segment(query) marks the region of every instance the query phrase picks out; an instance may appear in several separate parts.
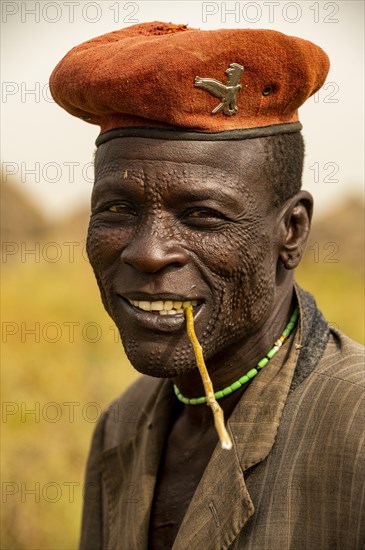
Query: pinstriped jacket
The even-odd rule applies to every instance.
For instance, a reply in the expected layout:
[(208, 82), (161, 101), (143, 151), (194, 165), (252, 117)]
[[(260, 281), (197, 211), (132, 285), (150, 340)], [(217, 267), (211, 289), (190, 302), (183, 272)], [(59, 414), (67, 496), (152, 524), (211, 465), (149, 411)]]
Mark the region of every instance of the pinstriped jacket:
[[(190, 504), (174, 543), (172, 550), (362, 550), (365, 546), (365, 459), (364, 436), (365, 404), (363, 357), (363, 348), (336, 330), (330, 329), (309, 294), (296, 287), (300, 313), (299, 324), (295, 334), (247, 389), (227, 423), (234, 445), (230, 452), (216, 447)], [(85, 550), (148, 550), (149, 521), (159, 461), (166, 436), (174, 397), (171, 382), (143, 376), (108, 408), (95, 430), (88, 461), (80, 549)]]

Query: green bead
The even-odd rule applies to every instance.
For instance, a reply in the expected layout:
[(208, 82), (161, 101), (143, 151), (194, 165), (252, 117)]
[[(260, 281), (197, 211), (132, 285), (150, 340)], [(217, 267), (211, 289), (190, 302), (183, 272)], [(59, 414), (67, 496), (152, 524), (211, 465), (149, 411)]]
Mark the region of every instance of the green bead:
[(189, 399), (185, 397), (183, 397), (180, 393), (180, 397), (179, 395), (181, 401), (185, 404), (190, 404), (190, 399)]
[(217, 400), (218, 399), (222, 399), (220, 398), (224, 397), (223, 391), (221, 390), (219, 391), (218, 391), (214, 394)]
[(249, 381), (249, 379), (247, 375), (243, 375), (238, 381), (242, 384), (240, 385), (243, 385)]
[(231, 385), (232, 391), (236, 391), (237, 390), (241, 387), (242, 387), (242, 384), (238, 381), (237, 381), (232, 384)]
[(225, 388), (222, 391), (223, 395), (226, 396), (232, 393), (233, 392), (233, 388), (232, 390), (231, 386), (229, 386)]
[(254, 378), (258, 373), (257, 369), (255, 368), (252, 369), (246, 373), (246, 376), (250, 379)]
[(201, 397), (197, 398), (197, 404), (205, 404), (207, 401), (206, 397)]
[(266, 366), (269, 361), (270, 360), (266, 357), (259, 361), (258, 365), (257, 363), (257, 368), (260, 368), (261, 369)]
[(277, 353), (278, 349), (277, 348), (273, 348), (267, 353), (267, 357), (270, 359)]
[(196, 405), (198, 400), (198, 398), (191, 398), (190, 400), (190, 404), (192, 405)]

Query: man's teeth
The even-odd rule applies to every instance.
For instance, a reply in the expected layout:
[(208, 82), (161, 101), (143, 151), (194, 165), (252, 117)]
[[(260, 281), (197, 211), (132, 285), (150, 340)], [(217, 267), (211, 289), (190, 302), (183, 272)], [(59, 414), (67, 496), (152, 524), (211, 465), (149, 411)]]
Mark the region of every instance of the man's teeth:
[(128, 300), (134, 306), (145, 311), (156, 313), (160, 315), (172, 315), (181, 314), (184, 312), (184, 308), (191, 306), (197, 306), (198, 302), (196, 300), (188, 301), (174, 301), (170, 300), (164, 301), (144, 301)]

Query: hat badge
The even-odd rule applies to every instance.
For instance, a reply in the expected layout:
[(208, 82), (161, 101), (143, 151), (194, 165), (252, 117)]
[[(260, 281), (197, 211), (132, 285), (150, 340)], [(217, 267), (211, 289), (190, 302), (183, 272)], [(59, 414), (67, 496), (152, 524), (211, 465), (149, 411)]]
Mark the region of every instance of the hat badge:
[(221, 103), (212, 110), (211, 114), (216, 114), (222, 111), (226, 115), (230, 116), (234, 115), (238, 112), (237, 99), (237, 93), (243, 87), (239, 82), (240, 78), (244, 70), (243, 66), (236, 63), (231, 63), (225, 72), (228, 77), (227, 83), (225, 84), (213, 78), (202, 78), (196, 75), (194, 85), (209, 92), (220, 99), (221, 99)]

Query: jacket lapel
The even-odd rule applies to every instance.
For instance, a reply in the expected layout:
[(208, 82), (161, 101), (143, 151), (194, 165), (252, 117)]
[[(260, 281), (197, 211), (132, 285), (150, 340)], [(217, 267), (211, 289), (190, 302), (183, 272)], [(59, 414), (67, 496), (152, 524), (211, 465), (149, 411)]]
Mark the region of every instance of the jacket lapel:
[(162, 382), (157, 385), (156, 390), (146, 397), (145, 407), (141, 410), (134, 431), (134, 436), (126, 440), (122, 444), (103, 453), (101, 457), (101, 468), (104, 481), (108, 513), (108, 525), (106, 530), (109, 534), (106, 549), (111, 550), (138, 550), (147, 549), (148, 541), (149, 519), (156, 480), (161, 454), (170, 422), (171, 410), (175, 400), (170, 383)]
[[(188, 509), (173, 546), (173, 550), (199, 549), (198, 548), (223, 550), (229, 547), (237, 536), (248, 519), (254, 513), (254, 508), (245, 485), (239, 458), (235, 448), (229, 452), (217, 446), (199, 484)], [(206, 541), (210, 541), (208, 547)]]

